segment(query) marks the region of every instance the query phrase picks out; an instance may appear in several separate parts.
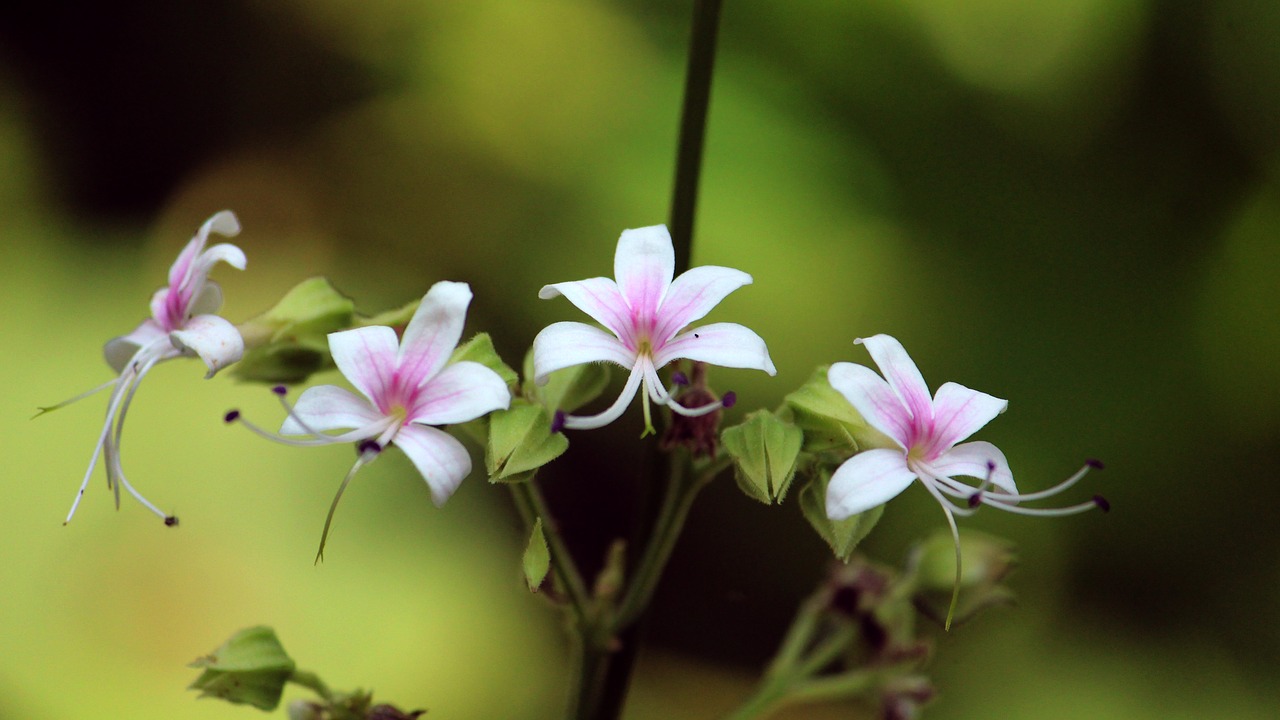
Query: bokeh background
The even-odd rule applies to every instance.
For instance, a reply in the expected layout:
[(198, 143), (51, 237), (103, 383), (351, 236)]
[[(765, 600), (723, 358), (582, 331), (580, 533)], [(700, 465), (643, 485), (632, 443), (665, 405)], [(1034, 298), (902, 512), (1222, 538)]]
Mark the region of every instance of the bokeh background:
[[(15, 1), (0, 9), (0, 194), (4, 497), (0, 510), (0, 718), (240, 718), (258, 711), (194, 699), (187, 663), (242, 626), (272, 623), (295, 658), (339, 687), (373, 686), (382, 697), (441, 718), (557, 718), (566, 664), (558, 617), (519, 585), (520, 528), (504, 491), (475, 476), (439, 511), (404, 457), (392, 454), (359, 475), (341, 506), (325, 564), (311, 563), (325, 509), (352, 456), (344, 447), (303, 450), (269, 444), (219, 421), (232, 406), (270, 426), (281, 413), (264, 388), (202, 377), (198, 362), (166, 363), (149, 378), (131, 410), (123, 459), (136, 486), (184, 522), (170, 531), (131, 501), (113, 511), (99, 471), (73, 524), (61, 524), (100, 427), (101, 396), (32, 421), (33, 411), (109, 379), (99, 346), (135, 326), (176, 252), (205, 217), (229, 207), (241, 217), (248, 271), (218, 270), (232, 321), (252, 317), (300, 279), (323, 273), (370, 314), (412, 300), (441, 278), (470, 281), (476, 294), (468, 327), (491, 332), (513, 366), (544, 324), (579, 316), (567, 303), (536, 300), (541, 284), (608, 274), (618, 232), (666, 219), (688, 26), (689, 3), (670, 0), (281, 1), (64, 3)], [(1047, 487), (1093, 456), (1109, 466), (1087, 482), (1112, 501), (1114, 512), (1049, 521), (984, 512), (966, 524), (1017, 540), (1024, 563), (1011, 580), (1022, 601), (937, 638), (935, 718), (1265, 718), (1280, 704), (1280, 490), (1274, 463), (1280, 432), (1280, 155), (1280, 5), (1252, 0), (729, 0), (723, 15), (694, 263), (738, 266), (755, 276), (711, 317), (748, 323), (768, 340), (779, 376), (721, 370), (713, 381), (743, 398), (737, 411), (776, 404), (820, 363), (868, 360), (853, 338), (884, 331), (901, 338), (933, 386), (951, 379), (1011, 400), (1009, 410), (982, 433), (1006, 451), (1023, 488)], [(654, 607), (628, 718), (717, 717), (746, 696), (798, 603), (824, 575), (830, 555), (794, 506), (765, 507), (745, 498), (727, 476), (703, 494)], [(580, 435), (546, 481), (569, 537), (590, 558), (632, 509), (638, 411), (609, 430)], [(894, 501), (864, 549), (891, 564), (943, 517), (916, 488)], [(858, 717), (869, 709), (834, 707), (794, 717)]]

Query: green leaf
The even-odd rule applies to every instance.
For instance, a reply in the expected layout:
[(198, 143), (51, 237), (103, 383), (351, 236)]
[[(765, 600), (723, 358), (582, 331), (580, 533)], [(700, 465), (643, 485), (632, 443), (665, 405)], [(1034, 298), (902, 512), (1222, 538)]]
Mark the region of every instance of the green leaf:
[(838, 449), (851, 453), (872, 447), (896, 447), (891, 440), (869, 426), (848, 400), (831, 386), (827, 378), (828, 366), (819, 366), (804, 384), (785, 397), (784, 402), (798, 426), (805, 432), (805, 451), (816, 452)]
[(882, 505), (840, 521), (831, 520), (826, 513), (826, 494), (830, 476), (830, 472), (823, 470), (800, 491), (799, 503), (803, 513), (812, 526), (831, 548), (837, 558), (844, 562), (848, 562), (857, 546), (872, 530), (883, 514), (884, 506)]
[(546, 384), (538, 385), (534, 378), (533, 353), (531, 347), (524, 359), (523, 369), (525, 381), (522, 390), (529, 399), (543, 405), (551, 415), (557, 410), (569, 413), (596, 399), (608, 385), (609, 371), (606, 365), (599, 363), (589, 363), (566, 368), (550, 373)]
[(493, 412), (489, 417), (489, 436), (486, 452), (486, 466), (492, 482), (517, 482), (528, 478), (525, 473), (540, 467), (553, 460), (567, 450), (569, 443), (563, 433), (552, 433), (549, 417), (542, 407), (530, 404), (522, 399), (514, 399), (509, 410)]
[(450, 362), (467, 361), (477, 362), (495, 371), (508, 386), (517, 385), (519, 378), (515, 371), (504, 363), (494, 347), (491, 337), (486, 333), (478, 333), (465, 343), (457, 347), (450, 358)]
[(541, 518), (537, 518), (522, 559), (523, 572), (530, 591), (536, 593), (546, 578), (550, 568), (550, 555), (548, 545), (543, 531)]
[(190, 667), (205, 669), (189, 688), (201, 691), (201, 697), (213, 697), (237, 704), (248, 704), (264, 710), (274, 710), (279, 704), (283, 688), (295, 669), (294, 661), (287, 655), (272, 629), (263, 625), (239, 631), (212, 653), (191, 662)]
[(783, 420), (767, 410), (759, 410), (749, 415), (743, 423), (726, 429), (720, 434), (724, 449), (735, 460), (735, 477), (740, 488), (749, 496), (766, 504), (781, 502), (795, 474), (797, 460), (804, 441), (804, 433), (799, 427)]
[(238, 327), (246, 346), (245, 355), (232, 371), (238, 378), (249, 381), (273, 383), (301, 382), (315, 372), (331, 366), (327, 340), (327, 334), (351, 327), (354, 316), (354, 303), (335, 289), (326, 278), (316, 277), (305, 280), (294, 287), (272, 308)]

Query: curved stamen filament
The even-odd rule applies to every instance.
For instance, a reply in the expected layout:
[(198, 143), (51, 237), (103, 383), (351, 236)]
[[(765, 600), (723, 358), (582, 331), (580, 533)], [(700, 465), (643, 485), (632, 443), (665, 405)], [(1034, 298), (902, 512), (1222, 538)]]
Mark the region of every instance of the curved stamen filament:
[(680, 404), (664, 387), (651, 361), (646, 361), (644, 370), (647, 389), (649, 395), (655, 403), (666, 406), (678, 413), (687, 417), (698, 417), (721, 409), (725, 406), (721, 400), (717, 402), (692, 408), (688, 408)]
[(367, 444), (362, 444), (361, 453), (342, 481), (332, 501), (325, 520), (315, 562), (317, 564), (323, 560), (323, 553), (334, 516), (339, 502), (349, 483), (361, 467), (371, 462), (378, 456), (381, 450), (381, 446), (371, 441)]

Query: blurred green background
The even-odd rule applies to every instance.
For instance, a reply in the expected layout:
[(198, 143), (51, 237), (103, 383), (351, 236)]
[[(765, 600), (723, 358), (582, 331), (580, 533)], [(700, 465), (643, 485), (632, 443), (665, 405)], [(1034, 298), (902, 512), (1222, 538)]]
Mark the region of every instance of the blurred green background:
[[(248, 270), (217, 269), (233, 322), (255, 315), (301, 278), (324, 273), (370, 313), (412, 300), (441, 278), (472, 283), (471, 330), (488, 330), (513, 366), (541, 326), (580, 315), (564, 301), (537, 301), (542, 284), (608, 274), (618, 232), (666, 219), (689, 14), (686, 1), (632, 0), (111, 3), (18, 2), (0, 9), (0, 232), (3, 236), (5, 498), (0, 536), (0, 718), (256, 718), (258, 711), (193, 699), (187, 663), (242, 626), (272, 623), (293, 656), (337, 687), (373, 686), (380, 697), (445, 718), (556, 718), (566, 663), (557, 617), (519, 585), (520, 527), (503, 491), (475, 476), (439, 511), (404, 457), (394, 454), (362, 472), (343, 501), (324, 565), (311, 566), (325, 509), (352, 456), (345, 448), (302, 450), (268, 444), (219, 420), (231, 406), (270, 426), (281, 413), (263, 387), (202, 380), (198, 362), (166, 363), (148, 379), (130, 413), (123, 461), (136, 487), (183, 521), (171, 531), (129, 500), (115, 513), (99, 471), (73, 524), (60, 525), (100, 430), (102, 396), (32, 421), (33, 411), (109, 379), (100, 344), (136, 325), (176, 252), (206, 216), (229, 207), (241, 217)], [(710, 318), (748, 323), (769, 342), (779, 375), (719, 370), (712, 382), (740, 393), (738, 412), (776, 404), (820, 363), (869, 360), (853, 338), (885, 331), (903, 340), (933, 387), (951, 379), (1010, 400), (1010, 409), (980, 435), (1004, 448), (1022, 488), (1046, 488), (1095, 456), (1109, 467), (1086, 482), (1111, 500), (1114, 512), (1048, 521), (984, 512), (966, 524), (1015, 539), (1024, 563), (1011, 580), (1022, 601), (938, 638), (932, 718), (1274, 718), (1280, 662), (1280, 491), (1273, 464), (1280, 434), (1280, 185), (1280, 5), (1249, 0), (812, 0), (728, 0), (723, 16), (694, 263), (737, 266), (755, 276)], [(822, 577), (830, 555), (794, 507), (754, 505), (725, 477), (703, 495), (657, 599), (628, 718), (715, 717), (745, 697), (798, 603)], [(635, 410), (609, 430), (581, 434), (545, 480), (566, 532), (590, 563), (633, 507), (640, 421)], [(944, 519), (918, 487), (894, 501), (864, 549), (891, 564)], [(793, 717), (849, 717), (849, 708), (829, 708)]]

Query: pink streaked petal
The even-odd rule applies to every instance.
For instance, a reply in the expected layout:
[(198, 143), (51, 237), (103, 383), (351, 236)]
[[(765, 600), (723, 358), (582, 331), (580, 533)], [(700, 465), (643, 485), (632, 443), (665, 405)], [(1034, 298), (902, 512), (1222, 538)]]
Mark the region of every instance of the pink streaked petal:
[(913, 438), (913, 421), (908, 410), (886, 381), (867, 367), (847, 362), (833, 363), (828, 372), (828, 383), (849, 401), (857, 412), (874, 428), (896, 442), (905, 450)]
[(395, 372), (397, 355), (399, 348), (398, 339), (393, 329), (383, 326), (371, 326), (333, 333), (328, 336), (330, 351), (336, 365), (349, 382), (377, 406), (387, 393)]
[(151, 318), (143, 322), (128, 335), (114, 338), (105, 344), (103, 350), (105, 360), (114, 371), (118, 374), (122, 372), (140, 348), (147, 346), (167, 337), (167, 333)]
[[(166, 288), (158, 289), (151, 297), (150, 306), (152, 317), (157, 324), (167, 332), (179, 326), (185, 318), (181, 316), (186, 306), (186, 299), (183, 295), (183, 288)], [(178, 309), (178, 317), (174, 316), (174, 308)]]
[[(191, 275), (191, 265), (195, 263), (211, 232), (227, 237), (235, 237), (240, 231), (240, 226), (236, 217), (231, 211), (224, 210), (216, 213), (203, 223), (195, 235), (189, 242), (171, 267), (168, 280), (170, 287), (175, 287), (186, 282)], [(239, 269), (244, 267), (242, 259)]]
[(600, 277), (579, 281), (558, 283), (544, 286), (539, 292), (539, 299), (549, 299), (562, 295), (574, 305), (586, 313), (632, 347), (636, 346), (635, 330), (631, 318), (630, 310), (615, 282), (607, 278)]
[(590, 362), (611, 362), (630, 369), (635, 363), (636, 353), (630, 350), (618, 339), (598, 328), (578, 322), (557, 322), (545, 328), (535, 337), (533, 345), (535, 382), (543, 383), (550, 373), (560, 369)]
[(210, 378), (223, 368), (240, 360), (244, 351), (243, 339), (235, 326), (227, 320), (215, 315), (199, 315), (190, 319), (181, 330), (173, 331), (169, 336), (173, 346), (184, 353), (197, 355), (204, 361), (208, 369), (206, 378)]
[(917, 367), (898, 340), (888, 335), (879, 334), (869, 338), (860, 338), (854, 341), (866, 347), (886, 380), (922, 428), (932, 419), (932, 404), (927, 385)]
[(507, 385), (496, 372), (476, 362), (462, 361), (447, 366), (424, 386), (407, 418), (411, 422), (428, 425), (443, 425), (466, 422), (498, 409), (506, 409), (510, 406), (511, 396)]
[(936, 449), (943, 451), (971, 435), (1007, 409), (1008, 401), (971, 389), (956, 383), (948, 382), (939, 387), (933, 401), (935, 425), (934, 430), (934, 441)]
[(734, 269), (715, 266), (703, 266), (688, 270), (673, 281), (667, 291), (659, 311), (658, 324), (654, 331), (655, 341), (660, 343), (670, 338), (689, 324), (702, 318), (731, 292), (753, 281), (749, 274)]
[(906, 465), (904, 454), (900, 451), (888, 449), (872, 449), (856, 454), (839, 467), (830, 479), (826, 496), (826, 508), (828, 517), (833, 520), (842, 520), (881, 505), (894, 498), (909, 486), (916, 476)]
[(244, 253), (237, 245), (222, 243), (210, 248), (200, 254), (196, 260), (190, 277), (194, 279), (207, 276), (218, 262), (224, 262), (239, 270), (244, 270), (248, 261)]
[(462, 334), (467, 308), (472, 298), (472, 293), (467, 283), (442, 281), (434, 284), (423, 298), (404, 332), (398, 355), (397, 370), (403, 383), (419, 387), (442, 369), (456, 347)]
[[(386, 418), (366, 400), (345, 389), (329, 385), (310, 387), (303, 392), (294, 405), (293, 414), (285, 419), (280, 430), (281, 435), (306, 435), (310, 434), (303, 424), (315, 431), (321, 432), (366, 427), (380, 423)], [(382, 428), (377, 428), (370, 436), (375, 434)]]
[(931, 469), (941, 476), (951, 478), (962, 476), (974, 478), (980, 481), (988, 479), (988, 461), (994, 464), (990, 479), (992, 484), (1009, 494), (1017, 494), (1017, 488), (1006, 457), (1000, 449), (989, 442), (976, 441), (955, 446), (930, 464)]
[(776, 369), (771, 360), (765, 343), (755, 332), (741, 325), (732, 323), (713, 323), (683, 333), (664, 345), (655, 349), (654, 365), (659, 368), (676, 359), (685, 358), (723, 367), (757, 369), (775, 375)]
[(471, 459), (464, 446), (456, 439), (444, 432), (435, 428), (417, 425), (404, 425), (396, 434), (392, 440), (410, 459), (428, 484), (435, 505), (442, 506), (471, 471)]
[(618, 287), (635, 317), (643, 324), (653, 320), (672, 281), (674, 270), (674, 248), (668, 231), (664, 224), (642, 228), (625, 230), (620, 236), (615, 255), (615, 277)]

